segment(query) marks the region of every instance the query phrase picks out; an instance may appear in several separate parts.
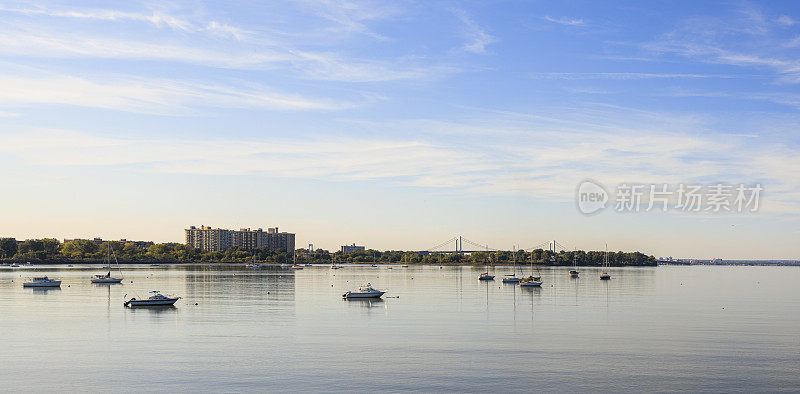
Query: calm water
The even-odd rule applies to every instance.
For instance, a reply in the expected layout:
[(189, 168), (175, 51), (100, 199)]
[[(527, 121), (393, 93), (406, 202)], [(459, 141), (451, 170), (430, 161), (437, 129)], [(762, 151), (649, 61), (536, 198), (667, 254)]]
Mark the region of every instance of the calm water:
[[(600, 282), (598, 270), (583, 268), (579, 279), (569, 279), (568, 269), (543, 270), (544, 286), (537, 290), (502, 284), (499, 278), (510, 269), (497, 269), (498, 280), (487, 283), (476, 280), (481, 270), (468, 267), (428, 267), (396, 268), (349, 267), (339, 270), (311, 266), (297, 272), (276, 268), (255, 271), (242, 267), (168, 266), (160, 267), (123, 267), (124, 285), (90, 285), (88, 277), (101, 271), (84, 267), (45, 267), (0, 271), (0, 391), (361, 391), (386, 390), (457, 391), (700, 391), (800, 391), (800, 267), (673, 267), (612, 269), (613, 280)], [(123, 294), (142, 296), (155, 289), (185, 297), (171, 309), (129, 309), (122, 306)], [(396, 297), (377, 302), (341, 300), (341, 293), (366, 281)], [(64, 279), (61, 290), (23, 289), (22, 279), (41, 274)]]

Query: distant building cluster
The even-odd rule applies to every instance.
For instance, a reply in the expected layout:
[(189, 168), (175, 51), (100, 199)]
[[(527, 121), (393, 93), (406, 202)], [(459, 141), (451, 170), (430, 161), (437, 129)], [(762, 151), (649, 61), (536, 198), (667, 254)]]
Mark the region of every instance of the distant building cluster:
[(115, 240), (106, 240), (96, 237), (92, 239), (83, 239), (79, 238), (71, 239), (64, 239), (63, 243), (74, 241), (88, 241), (93, 242), (99, 244), (106, 242), (119, 242), (124, 244), (131, 243), (138, 247), (149, 247), (155, 243), (151, 241), (133, 241), (125, 239), (121, 239), (117, 241)]
[(239, 230), (231, 230), (206, 226), (190, 226), (185, 232), (185, 243), (190, 246), (201, 249), (205, 251), (220, 251), (232, 248), (241, 248), (245, 249), (264, 248), (271, 250), (292, 252), (295, 248), (295, 233), (279, 232), (277, 227), (273, 228), (268, 228), (266, 232), (261, 228), (254, 230), (247, 228), (243, 228)]
[(358, 251), (363, 251), (365, 250), (365, 246), (358, 246), (354, 243), (351, 245), (345, 245), (341, 246), (341, 252), (346, 253)]

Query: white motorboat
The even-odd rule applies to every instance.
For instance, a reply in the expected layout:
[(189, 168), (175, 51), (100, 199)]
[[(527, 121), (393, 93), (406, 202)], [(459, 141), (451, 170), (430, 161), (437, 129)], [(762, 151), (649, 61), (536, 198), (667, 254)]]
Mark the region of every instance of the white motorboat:
[(174, 305), (176, 301), (180, 299), (180, 297), (171, 297), (163, 295), (158, 291), (150, 291), (151, 296), (145, 299), (140, 299), (132, 298), (124, 302), (124, 306), (136, 307), (157, 306), (170, 306)]
[(261, 266), (258, 264), (252, 263), (248, 263), (247, 266), (247, 268), (255, 269), (259, 269)]
[(346, 299), (365, 298), (380, 298), (386, 292), (372, 288), (371, 284), (367, 283), (368, 284), (360, 286), (357, 291), (348, 291), (341, 296)]
[(43, 277), (36, 277), (32, 278), (30, 282), (24, 282), (22, 287), (60, 287), (61, 281), (59, 280), (51, 279), (45, 276)]
[(295, 270), (300, 270), (304, 269), (304, 267), (300, 265), (295, 264), (291, 266), (290, 269)]

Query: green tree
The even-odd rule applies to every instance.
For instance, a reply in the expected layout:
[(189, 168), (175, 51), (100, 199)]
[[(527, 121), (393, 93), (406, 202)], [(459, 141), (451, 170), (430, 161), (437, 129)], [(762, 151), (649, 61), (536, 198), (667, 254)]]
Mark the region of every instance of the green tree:
[(16, 254), (18, 250), (18, 246), (17, 241), (13, 238), (0, 238), (0, 257), (5, 258), (11, 258)]

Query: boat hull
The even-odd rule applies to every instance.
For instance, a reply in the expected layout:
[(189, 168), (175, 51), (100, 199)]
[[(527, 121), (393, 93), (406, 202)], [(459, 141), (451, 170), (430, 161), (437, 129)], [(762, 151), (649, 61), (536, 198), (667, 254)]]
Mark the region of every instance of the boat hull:
[(524, 282), (520, 283), (521, 286), (528, 287), (541, 287), (542, 283), (543, 282), (529, 281), (528, 282)]
[(23, 283), (23, 287), (60, 287), (61, 283), (61, 281), (51, 281), (53, 282), (43, 283), (35, 283), (31, 282), (27, 283)]
[(91, 283), (100, 284), (118, 284), (122, 282), (123, 278), (104, 278), (102, 279), (93, 279), (92, 278)]
[(521, 282), (521, 279), (519, 278), (505, 278), (501, 281), (504, 283), (517, 283)]
[(139, 300), (129, 300), (124, 303), (125, 306), (134, 307), (140, 307), (163, 306), (171, 306), (175, 304), (180, 298), (164, 298), (166, 299), (152, 300), (147, 299)]
[(480, 275), (479, 280), (485, 281), (489, 281), (494, 280), (494, 276), (490, 276), (488, 275), (486, 276), (481, 276)]
[(384, 292), (375, 292), (363, 293), (353, 292), (350, 292), (343, 294), (343, 298), (346, 299), (353, 299), (374, 298), (380, 298), (386, 293)]

